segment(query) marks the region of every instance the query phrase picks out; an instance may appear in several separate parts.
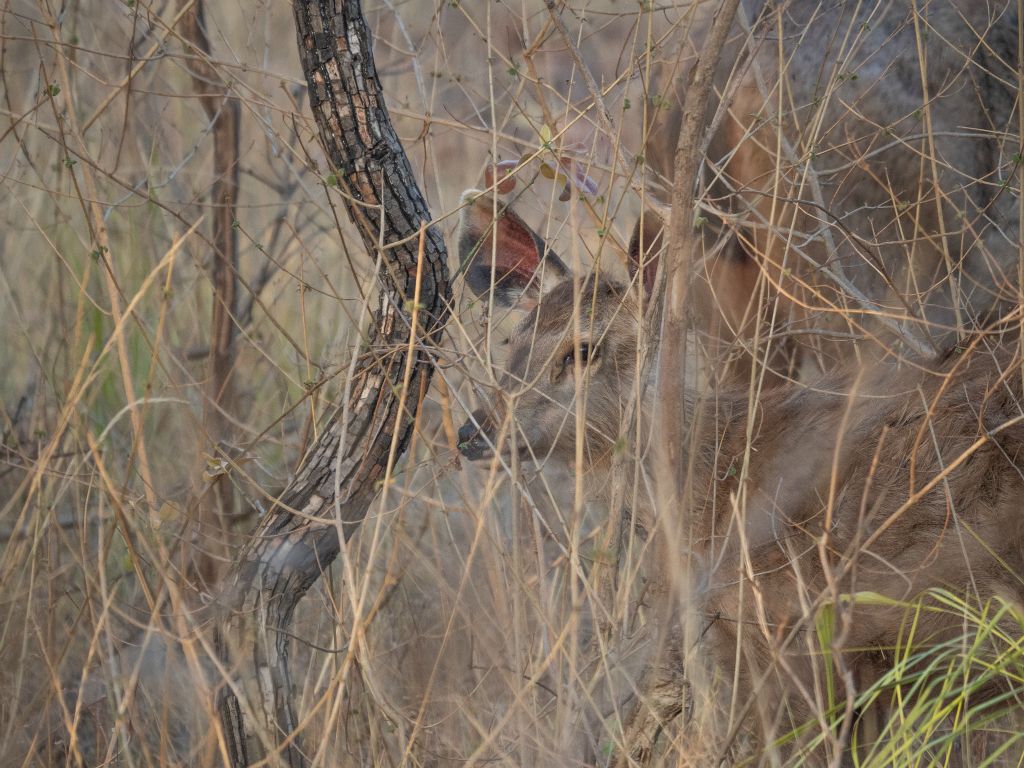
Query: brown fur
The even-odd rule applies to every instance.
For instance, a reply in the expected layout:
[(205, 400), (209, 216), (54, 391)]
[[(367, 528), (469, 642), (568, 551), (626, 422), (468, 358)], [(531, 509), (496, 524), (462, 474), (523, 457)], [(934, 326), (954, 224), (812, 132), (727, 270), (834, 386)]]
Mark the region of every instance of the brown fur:
[[(828, 371), (849, 353), (848, 344), (835, 344), (825, 331), (877, 340), (884, 348), (910, 340), (917, 353), (932, 348), (939, 358), (959, 339), (1004, 313), (1014, 304), (1019, 225), (1018, 202), (1004, 184), (1014, 176), (1017, 4), (968, 0), (911, 3), (901, 0), (864, 3), (747, 0), (743, 8), (755, 31), (748, 46), (738, 29), (723, 57), (716, 90), (724, 99), (708, 151), (707, 202), (728, 215), (721, 219), (705, 211), (704, 253), (692, 254), (696, 279), (692, 308), (718, 369), (746, 378), (750, 364), (750, 341), (758, 335), (781, 334), (764, 362), (784, 380), (809, 360)], [(688, 61), (669, 52), (648, 85), (661, 107), (647, 136), (645, 158), (668, 195), (686, 90)], [(655, 215), (647, 214), (647, 243), (657, 231)], [(882, 310), (900, 322), (881, 323), (871, 309)]]
[[(687, 460), (690, 504), (671, 521), (651, 519), (654, 504), (637, 488), (638, 515), (650, 527), (686, 531), (679, 541), (661, 546), (662, 572), (674, 574), (682, 551), (691, 551), (697, 564), (699, 611), (711, 618), (703, 643), (722, 680), (738, 682), (737, 701), (771, 702), (749, 713), (751, 723), (762, 722), (766, 739), (810, 721), (819, 706), (823, 670), (814, 623), (825, 603), (836, 604), (842, 639), (832, 650), (854, 693), (879, 677), (904, 635), (904, 608), (842, 600), (845, 594), (876, 594), (892, 601), (911, 601), (930, 589), (944, 589), (978, 604), (997, 597), (1024, 607), (1024, 473), (1024, 415), (1019, 359), (977, 351), (953, 357), (933, 372), (878, 364), (864, 372), (837, 372), (808, 386), (771, 390), (750, 411), (746, 389), (691, 393), (681, 419), (693, 429)], [(593, 276), (575, 283), (569, 278), (545, 293), (515, 329), (501, 397), (462, 428), (463, 450), (471, 459), (487, 456), (486, 442), (508, 451), (510, 426), (519, 431), (517, 443), (524, 455), (551, 459), (591, 475), (588, 487), (599, 489), (617, 446), (633, 443), (626, 417), (637, 391), (638, 304), (633, 290)], [(962, 616), (935, 612), (923, 614), (914, 641), (925, 645), (959, 636), (964, 631)], [(640, 401), (641, 435), (652, 434), (647, 396)], [(631, 448), (643, 476), (649, 467), (641, 442)], [(577, 451), (577, 408), (584, 410), (583, 446)]]

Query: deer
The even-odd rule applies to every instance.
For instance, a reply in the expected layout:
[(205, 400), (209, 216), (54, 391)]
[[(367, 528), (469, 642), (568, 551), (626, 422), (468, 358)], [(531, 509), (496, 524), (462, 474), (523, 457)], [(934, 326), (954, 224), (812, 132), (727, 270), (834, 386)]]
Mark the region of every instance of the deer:
[[(469, 290), (519, 317), (508, 341), (507, 363), (496, 390), (459, 430), (459, 451), (476, 462), (509, 460), (513, 445), (523, 460), (557, 464), (586, 475), (586, 486), (599, 500), (609, 492), (609, 473), (616, 455), (635, 463), (637, 486), (626, 491), (643, 526), (661, 536), (655, 567), (669, 573), (685, 556), (695, 565), (697, 585), (682, 601), (706, 620), (700, 634), (702, 653), (723, 689), (718, 700), (744, 703), (740, 720), (766, 751), (780, 735), (795, 732), (819, 716), (821, 681), (835, 671), (839, 699), (851, 702), (891, 667), (905, 629), (906, 607), (932, 590), (943, 590), (980, 606), (997, 600), (1024, 611), (1024, 395), (1017, 349), (966, 349), (933, 366), (878, 363), (827, 372), (811, 383), (766, 389), (759, 400), (729, 380), (689, 385), (685, 412), (677, 414), (693, 436), (685, 451), (689, 501), (677, 509), (658, 509), (645, 489), (655, 469), (648, 445), (654, 432), (651, 375), (638, 356), (650, 284), (644, 277), (645, 255), (631, 251), (632, 280), (625, 284), (601, 272), (578, 276), (513, 209), (489, 192), (464, 192), (457, 242)], [(861, 745), (876, 743), (889, 718), (884, 704), (850, 708), (828, 759), (848, 748), (855, 732)], [(925, 611), (914, 635), (925, 646), (948, 642), (964, 633), (961, 615)], [(829, 647), (822, 647), (814, 626), (829, 605), (842, 628)], [(824, 763), (827, 745), (801, 744)], [(668, 719), (682, 708), (678, 702), (657, 717)]]
[[(697, 276), (691, 300), (719, 374), (747, 380), (752, 366), (765, 369), (768, 385), (826, 371), (853, 351), (872, 359), (893, 352), (935, 361), (1016, 306), (1020, 220), (1016, 187), (1018, 21), (1016, 3), (961, 0), (925, 3), (890, 0), (876, 3), (744, 1), (749, 27), (737, 24), (716, 77), (717, 108), (708, 133), (702, 188), (703, 251), (693, 256)], [(686, 65), (669, 53), (655, 65), (646, 89), (655, 105), (642, 156), (652, 185), (647, 199), (666, 201), (672, 190), (674, 155), (687, 90)], [(633, 242), (652, 254), (663, 246), (658, 205), (650, 205), (633, 232)]]

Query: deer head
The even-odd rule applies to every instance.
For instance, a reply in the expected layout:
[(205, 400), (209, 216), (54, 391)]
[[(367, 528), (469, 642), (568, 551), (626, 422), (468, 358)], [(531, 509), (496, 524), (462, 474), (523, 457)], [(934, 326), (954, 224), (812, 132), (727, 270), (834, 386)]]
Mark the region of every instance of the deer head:
[[(459, 431), (460, 452), (471, 460), (493, 457), (494, 448), (507, 453), (515, 443), (521, 456), (541, 460), (548, 457), (570, 464), (575, 461), (578, 432), (583, 438), (584, 470), (606, 461), (623, 429), (624, 414), (635, 388), (637, 372), (637, 342), (640, 314), (638, 291), (602, 275), (574, 276), (565, 264), (514, 211), (487, 194), (470, 189), (463, 196), (464, 205), (458, 236), (460, 259), (466, 267), (466, 283), (475, 294), (522, 315), (510, 338), (507, 368), (491, 406), (476, 410)], [(645, 285), (653, 283), (653, 262), (645, 263)], [(640, 238), (633, 238), (634, 264), (639, 264)], [(582, 430), (578, 429), (577, 414), (585, 414)]]

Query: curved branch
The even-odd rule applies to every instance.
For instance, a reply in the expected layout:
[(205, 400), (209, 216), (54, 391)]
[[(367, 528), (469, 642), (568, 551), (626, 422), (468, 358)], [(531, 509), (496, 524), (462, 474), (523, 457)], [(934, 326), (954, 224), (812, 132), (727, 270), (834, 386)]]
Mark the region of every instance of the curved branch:
[[(297, 476), (260, 524), (229, 574), (223, 597), (225, 611), (217, 627), (215, 644), (222, 661), (234, 659), (255, 675), (248, 688), (241, 684), (224, 688), (217, 702), (233, 766), (247, 765), (275, 752), (288, 767), (306, 764), (295, 733), (288, 668), (289, 628), (296, 604), (339, 553), (338, 516), (346, 539), (357, 529), (395, 459), (406, 449), (419, 401), (412, 393), (424, 392), (434, 369), (427, 351), (439, 343), (450, 300), (446, 251), (441, 233), (434, 226), (426, 229), (421, 245), (417, 233), (431, 217), (387, 111), (372, 55), (371, 39), (358, 0), (294, 0), (300, 58), (309, 87), (310, 102), (329, 161), (345, 195), (345, 203), (369, 253), (380, 257), (380, 298), (367, 349), (355, 371), (347, 407), (339, 408), (310, 450)], [(413, 318), (408, 314), (418, 279), (420, 284)]]

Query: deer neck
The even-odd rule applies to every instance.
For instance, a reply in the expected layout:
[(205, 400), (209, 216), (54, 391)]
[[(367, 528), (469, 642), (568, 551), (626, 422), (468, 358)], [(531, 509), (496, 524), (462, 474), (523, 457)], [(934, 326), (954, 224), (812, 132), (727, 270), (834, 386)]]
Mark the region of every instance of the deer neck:
[[(688, 388), (684, 394), (684, 409), (680, 416), (684, 429), (684, 442), (677, 454), (684, 471), (683, 506), (693, 511), (710, 526), (713, 510), (727, 504), (729, 491), (735, 484), (745, 439), (749, 408), (746, 392), (718, 392)], [(630, 434), (620, 436), (617, 449), (607, 460), (595, 463), (589, 474), (590, 495), (610, 505), (633, 510), (645, 526), (653, 524), (658, 490), (657, 482), (659, 441), (662, 435), (662, 417), (658, 414), (652, 397), (648, 394), (643, 400)]]

